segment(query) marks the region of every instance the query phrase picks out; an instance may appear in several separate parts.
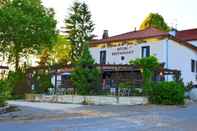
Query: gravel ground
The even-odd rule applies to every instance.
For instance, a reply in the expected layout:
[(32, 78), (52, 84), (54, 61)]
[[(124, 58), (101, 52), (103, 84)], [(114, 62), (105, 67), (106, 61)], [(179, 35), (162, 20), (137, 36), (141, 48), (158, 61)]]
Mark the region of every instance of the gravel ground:
[(106, 105), (100, 106), (90, 105), (64, 104), (37, 103), (26, 102), (20, 101), (9, 101), (10, 104), (18, 107), (19, 111), (15, 112), (7, 113), (0, 116), (0, 129), (3, 131), (117, 131), (168, 131), (197, 131), (197, 104), (193, 103), (186, 106), (164, 106), (148, 105), (126, 106), (110, 105)]

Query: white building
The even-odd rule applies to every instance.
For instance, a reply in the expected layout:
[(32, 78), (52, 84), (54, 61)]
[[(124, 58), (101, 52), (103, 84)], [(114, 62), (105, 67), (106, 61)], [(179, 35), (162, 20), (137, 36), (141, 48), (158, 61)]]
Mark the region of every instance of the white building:
[[(171, 33), (161, 31), (155, 28), (149, 28), (145, 30), (143, 30), (130, 32), (110, 37), (109, 38), (106, 31), (103, 39), (97, 40), (92, 41), (90, 50), (93, 57), (98, 64), (127, 64), (132, 59), (146, 57), (151, 55), (156, 56), (161, 63), (165, 63), (165, 68), (172, 69), (176, 69), (181, 71), (182, 77), (185, 84), (191, 81), (195, 84), (197, 84), (197, 29), (190, 30), (177, 32), (169, 32)], [(172, 78), (168, 76), (165, 80), (172, 80)]]

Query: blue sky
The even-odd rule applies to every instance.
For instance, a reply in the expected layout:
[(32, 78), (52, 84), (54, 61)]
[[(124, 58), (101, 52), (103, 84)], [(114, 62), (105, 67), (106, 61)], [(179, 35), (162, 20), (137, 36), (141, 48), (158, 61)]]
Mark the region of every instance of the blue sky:
[[(151, 12), (155, 12), (161, 14), (169, 25), (174, 27), (176, 26), (178, 30), (193, 28), (197, 28), (197, 0), (82, 0), (87, 3), (91, 12), (93, 20), (95, 24), (95, 29), (94, 34), (100, 37), (104, 29), (108, 29), (110, 35), (113, 35), (126, 32), (131, 31), (136, 27), (138, 28), (143, 19)], [(51, 7), (55, 9), (56, 14), (56, 18), (58, 21), (58, 28), (64, 25), (63, 21), (68, 15), (68, 7), (72, 6), (73, 0), (42, 0), (44, 5), (47, 7)], [(79, 0), (77, 1), (83, 1)]]

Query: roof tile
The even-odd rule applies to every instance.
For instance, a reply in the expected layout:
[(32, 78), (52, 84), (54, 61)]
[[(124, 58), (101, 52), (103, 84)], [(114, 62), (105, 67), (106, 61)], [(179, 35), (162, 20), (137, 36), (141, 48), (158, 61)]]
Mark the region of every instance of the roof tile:
[(91, 43), (94, 44), (104, 43), (113, 42), (128, 40), (139, 39), (145, 38), (158, 37), (163, 36), (167, 36), (169, 35), (168, 32), (164, 32), (155, 28), (151, 27), (149, 28), (148, 28), (144, 30), (135, 31), (121, 34), (119, 35), (109, 37), (105, 39), (101, 39), (92, 41)]
[(176, 37), (177, 38), (183, 41), (186, 41), (197, 40), (197, 27), (196, 29), (192, 29), (180, 31), (177, 32)]

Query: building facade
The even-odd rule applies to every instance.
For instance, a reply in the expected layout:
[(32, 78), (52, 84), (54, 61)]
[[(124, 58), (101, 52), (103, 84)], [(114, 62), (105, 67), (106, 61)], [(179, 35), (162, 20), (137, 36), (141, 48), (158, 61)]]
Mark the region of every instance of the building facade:
[[(155, 28), (148, 28), (148, 29), (137, 31), (130, 32), (110, 37), (106, 37), (106, 30), (105, 32), (105, 36), (103, 39), (97, 40), (92, 41), (90, 51), (97, 64), (106, 65), (104, 64), (117, 65), (124, 65), (128, 64), (130, 60), (134, 60), (137, 58), (141, 58), (151, 56), (151, 55), (157, 57), (160, 63), (165, 63), (165, 68), (170, 69), (180, 70), (182, 75), (183, 80), (185, 84), (192, 81), (195, 84), (197, 84), (197, 45), (196, 47), (197, 41), (197, 34), (196, 30), (192, 30), (189, 34), (188, 31), (176, 32), (178, 31), (168, 32), (164, 32), (159, 30)], [(165, 80), (170, 81), (174, 79), (170, 76), (166, 76)], [(191, 39), (191, 33), (193, 33)]]

